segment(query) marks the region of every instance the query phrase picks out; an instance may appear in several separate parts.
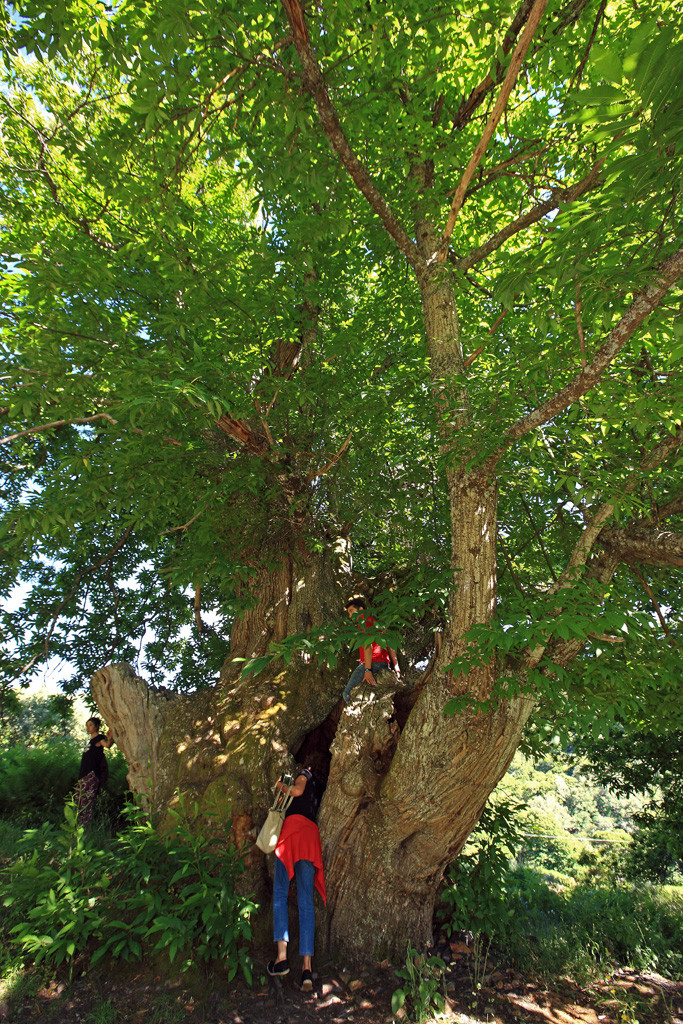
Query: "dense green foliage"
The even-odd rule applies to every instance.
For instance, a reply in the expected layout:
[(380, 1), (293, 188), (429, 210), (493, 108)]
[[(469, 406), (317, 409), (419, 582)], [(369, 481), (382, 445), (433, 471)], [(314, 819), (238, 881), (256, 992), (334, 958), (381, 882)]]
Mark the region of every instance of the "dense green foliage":
[[(0, 816), (29, 827), (48, 821), (56, 825), (62, 818), (64, 801), (73, 790), (78, 776), (81, 753), (72, 743), (51, 744), (48, 748), (17, 746), (0, 754)], [(126, 779), (127, 765), (121, 753), (108, 754), (109, 777), (105, 787), (98, 794), (96, 804), (96, 819), (115, 821), (121, 811), (128, 788)]]
[(634, 814), (635, 831), (633, 844), (629, 852), (631, 876), (664, 881), (673, 870), (683, 870), (683, 733), (675, 731), (664, 737), (651, 733), (628, 735), (622, 727), (612, 730), (609, 735), (587, 745), (586, 752), (589, 760), (586, 768), (595, 778), (615, 792), (620, 794), (647, 793), (650, 798), (645, 806)]
[(235, 892), (235, 880), (242, 868), (237, 850), (224, 844), (229, 822), (213, 823), (213, 841), (221, 834), (224, 842), (219, 856), (209, 837), (196, 835), (196, 809), (186, 817), (183, 808), (173, 814), (173, 825), (162, 838), (136, 808), (130, 810), (127, 825), (108, 848), (90, 841), (86, 832), (77, 825), (75, 808), (69, 803), (64, 810), (65, 821), (59, 829), (50, 824), (25, 832), (16, 862), (3, 868), (3, 938), (11, 936), (37, 964), (44, 960), (55, 967), (66, 962), (71, 973), (76, 962), (94, 962), (106, 955), (113, 958), (140, 959), (146, 954), (166, 953), (172, 963), (177, 956), (183, 971), (195, 963), (218, 959), (227, 964), (230, 980), (239, 969), (250, 982), (252, 964), (244, 946), (251, 936), (249, 918), (255, 904)]
[(2, 724), (2, 730), (0, 734), (0, 751), (12, 748), (17, 744), (41, 745), (48, 741), (63, 741), (74, 737), (75, 721), (73, 701), (65, 694), (59, 693), (44, 695), (21, 696), (7, 685), (0, 694), (0, 720)]
[(509, 899), (508, 880), (510, 862), (519, 843), (515, 813), (519, 808), (502, 801), (491, 807), (487, 807), (479, 820), (476, 832), (466, 848), (448, 870), (441, 895), (441, 904), (438, 914), (445, 934), (449, 936), (457, 931), (469, 930), (489, 936), (508, 933), (513, 912)]
[[(562, 812), (559, 818), (547, 810), (543, 819), (543, 838), (535, 840), (519, 833), (527, 830), (529, 818), (504, 800), (495, 802), (485, 811), (464, 852), (450, 868), (443, 885), (437, 916), (445, 935), (471, 930), (486, 949), (491, 943), (497, 956), (519, 968), (553, 979), (566, 973), (580, 983), (609, 972), (615, 962), (644, 971), (657, 971), (674, 978), (683, 977), (683, 887), (654, 885), (661, 876), (661, 866), (647, 863), (634, 854), (637, 844), (623, 830), (586, 828), (586, 814), (598, 809), (586, 799), (575, 816), (596, 842), (578, 841), (559, 822), (571, 823), (568, 774), (559, 775), (560, 764), (544, 765), (536, 772), (518, 756), (516, 766), (505, 780), (505, 788), (520, 791), (519, 776), (524, 776), (526, 794), (533, 800), (545, 800), (554, 789), (555, 807)], [(624, 821), (624, 802), (602, 790), (602, 820)], [(553, 782), (542, 785), (548, 774)], [(534, 793), (532, 778), (539, 786)]]
[(565, 972), (581, 983), (596, 975), (609, 973), (614, 962), (645, 971), (657, 971), (671, 978), (683, 978), (683, 891), (680, 886), (656, 888), (612, 887), (583, 884), (559, 891), (546, 885), (535, 872), (521, 869), (511, 876), (508, 900), (514, 926), (498, 936), (500, 947), (520, 969), (538, 972), (551, 979)]
[[(519, 754), (501, 786), (502, 793), (485, 812), (463, 855), (451, 866), (444, 884), (438, 916), (441, 929), (451, 936), (463, 928), (493, 939), (496, 959), (551, 978), (564, 973), (583, 981), (606, 972), (613, 961), (679, 978), (683, 973), (683, 899), (680, 886), (633, 885), (642, 874), (642, 863), (633, 864), (629, 845), (592, 843), (582, 837), (623, 839), (648, 806), (647, 797), (617, 795), (587, 776), (585, 760), (580, 771), (563, 755), (535, 766)], [(179, 816), (171, 833), (160, 838), (135, 811), (114, 840), (98, 826), (85, 834), (62, 816), (62, 794), (49, 749), (22, 752), (26, 762), (33, 764), (45, 784), (30, 804), (3, 804), (0, 831), (3, 891), (13, 902), (3, 910), (1, 933), (6, 958), (11, 967), (10, 940), (19, 938), (23, 964), (42, 957), (50, 968), (63, 959), (69, 969), (100, 957), (134, 958), (152, 952), (167, 954), (183, 966), (224, 949), (229, 968), (250, 973), (244, 945), (249, 938), (248, 905), (234, 894), (234, 881), (240, 865), (236, 855), (215, 857), (210, 842), (219, 823), (215, 822), (208, 840), (198, 838)], [(415, 1014), (442, 990), (435, 966), (413, 951), (401, 977), (400, 989)], [(22, 753), (17, 750), (0, 755), (0, 779), (6, 779)], [(542, 839), (521, 835), (543, 820)], [(49, 823), (25, 832), (21, 825), (35, 825), (49, 817)], [(114, 758), (109, 784), (118, 771)], [(657, 879), (658, 865), (645, 881)]]
[[(38, 694), (17, 696), (13, 691), (7, 691), (8, 701), (4, 710), (4, 721), (0, 744), (0, 821), (6, 829), (29, 828), (49, 822), (56, 826), (62, 821), (64, 801), (72, 794), (79, 772), (81, 755), (88, 742), (84, 723), (92, 712), (79, 700), (75, 701), (63, 694)], [(107, 782), (98, 793), (95, 808), (94, 826), (103, 836), (116, 829), (128, 793), (126, 760), (120, 752), (114, 748), (106, 752), (108, 771)]]
[[(411, 603), (410, 573), (416, 562), (432, 567), (421, 612), (457, 584), (449, 569), (447, 468), (459, 461), (471, 466), (500, 450), (510, 429), (576, 378), (679, 243), (676, 207), (681, 167), (680, 5), (550, 1), (485, 156), (467, 186), (442, 267), (457, 306), (466, 366), (446, 371), (446, 391), (426, 352), (419, 290), (410, 272), (415, 221), (428, 220), (441, 237), (454, 191), (485, 127), (530, 4), (468, 2), (434, 8), (427, 0), (380, 6), (360, 0), (317, 5), (306, 12), (311, 47), (348, 143), (409, 241), (402, 243), (376, 199), (368, 202), (330, 148), (283, 7), (274, 2), (124, 4), (67, 3), (54, 11), (23, 0), (3, 20), (3, 168), (18, 185), (0, 194), (3, 252), (3, 472), (0, 586), (8, 594), (19, 579), (26, 594), (19, 612), (3, 613), (3, 671), (10, 680), (25, 678), (49, 655), (69, 659), (75, 688), (108, 659), (135, 661), (154, 680), (188, 688), (214, 679), (226, 654), (232, 617), (252, 599), (246, 583), (298, 536), (315, 549), (349, 528), (358, 571), (398, 573)], [(652, 608), (679, 609), (680, 584), (670, 562), (641, 571), (623, 563), (603, 593), (564, 571), (590, 517), (626, 528), (680, 519), (676, 440), (681, 421), (681, 322), (674, 290), (595, 377), (499, 458), (499, 585), (497, 617), (473, 635), (469, 657), (520, 659), (537, 646), (550, 648), (533, 682), (541, 699), (532, 739), (607, 723), (617, 713), (633, 727), (657, 727), (665, 695), (675, 716), (681, 675), (679, 647), (660, 659), (661, 630)], [(577, 641), (574, 666), (553, 655), (553, 645)], [(194, 618), (192, 595), (199, 587), (205, 629)], [(457, 420), (459, 436), (444, 448), (443, 436)], [(667, 613), (672, 637), (681, 629), (676, 611)], [(467, 423), (457, 418), (466, 391)]]

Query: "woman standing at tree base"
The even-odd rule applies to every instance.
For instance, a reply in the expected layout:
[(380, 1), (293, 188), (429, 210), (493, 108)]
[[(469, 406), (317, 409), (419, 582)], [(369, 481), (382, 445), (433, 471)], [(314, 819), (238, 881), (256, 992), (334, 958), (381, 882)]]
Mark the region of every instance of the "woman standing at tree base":
[[(316, 821), (320, 801), (324, 790), (327, 766), (322, 755), (313, 754), (298, 773), (291, 791), (294, 798), (287, 811), (275, 853), (275, 866), (273, 896), (273, 924), (277, 953), (276, 959), (268, 962), (267, 971), (272, 976), (284, 976), (290, 971), (287, 955), (289, 932), (287, 899), (291, 878), (296, 876), (299, 917), (299, 950), (302, 957), (302, 970), (301, 987), (303, 991), (311, 991), (313, 986), (312, 961), (314, 950), (315, 916), (313, 893), (315, 887), (325, 903), (326, 897), (320, 837)], [(284, 789), (283, 783), (279, 779), (275, 788)]]
[(92, 817), (96, 798), (100, 788), (107, 780), (108, 774), (106, 759), (103, 748), (112, 748), (113, 738), (110, 729), (106, 737), (99, 732), (101, 724), (100, 718), (90, 718), (86, 723), (86, 729), (90, 738), (89, 746), (82, 755), (78, 781), (76, 785), (75, 798), (79, 825), (85, 827), (90, 824)]

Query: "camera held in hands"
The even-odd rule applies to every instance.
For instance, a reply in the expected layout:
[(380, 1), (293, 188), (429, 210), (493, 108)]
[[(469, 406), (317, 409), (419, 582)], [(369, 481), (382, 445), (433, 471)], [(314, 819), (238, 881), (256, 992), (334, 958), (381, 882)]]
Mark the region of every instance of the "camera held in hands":
[(281, 775), (280, 780), (283, 785), (290, 788), (293, 784), (293, 777), (291, 773), (286, 771)]

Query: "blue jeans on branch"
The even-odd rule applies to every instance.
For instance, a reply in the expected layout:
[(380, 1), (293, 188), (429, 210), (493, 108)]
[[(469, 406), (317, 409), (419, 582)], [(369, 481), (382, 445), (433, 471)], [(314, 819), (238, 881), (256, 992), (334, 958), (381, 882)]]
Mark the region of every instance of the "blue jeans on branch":
[[(366, 670), (364, 664), (360, 663), (353, 671), (349, 679), (343, 692), (343, 698), (346, 704), (350, 702), (352, 689), (361, 684)], [(374, 677), (382, 669), (389, 669), (389, 666), (384, 662), (373, 662), (370, 669)]]
[[(294, 867), (297, 889), (297, 898), (299, 913), (299, 952), (301, 956), (313, 956), (314, 950), (315, 914), (313, 898), (315, 867), (311, 861), (302, 859), (295, 862)], [(274, 941), (289, 941), (287, 900), (290, 881), (287, 870), (276, 855), (275, 860), (273, 900), (273, 917)]]

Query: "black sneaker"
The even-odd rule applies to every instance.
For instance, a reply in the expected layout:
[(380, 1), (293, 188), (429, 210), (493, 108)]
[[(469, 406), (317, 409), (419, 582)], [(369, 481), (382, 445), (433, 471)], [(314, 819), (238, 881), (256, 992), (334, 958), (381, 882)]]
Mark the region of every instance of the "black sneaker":
[(271, 976), (275, 977), (288, 975), (290, 968), (287, 960), (276, 962), (272, 960), (267, 963), (267, 973)]
[(313, 980), (312, 973), (309, 969), (304, 969), (302, 973), (301, 986), (301, 990), (304, 992), (308, 992), (312, 991), (313, 987)]

